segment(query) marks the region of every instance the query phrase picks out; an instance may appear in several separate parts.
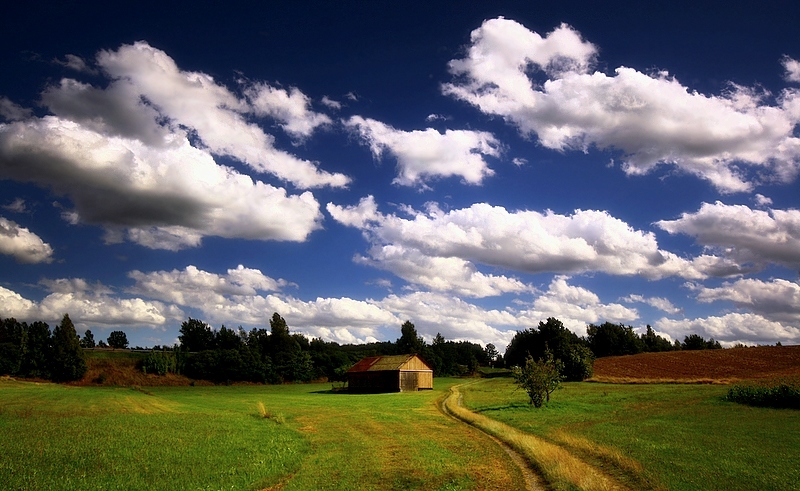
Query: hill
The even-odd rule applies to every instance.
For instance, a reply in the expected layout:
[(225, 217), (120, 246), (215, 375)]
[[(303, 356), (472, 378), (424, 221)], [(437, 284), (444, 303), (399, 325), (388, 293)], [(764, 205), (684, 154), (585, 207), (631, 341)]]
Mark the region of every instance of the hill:
[(742, 380), (753, 380), (800, 376), (800, 346), (762, 346), (754, 347), (693, 351), (676, 351), (598, 358), (594, 364), (594, 375), (591, 380), (599, 382), (634, 383), (651, 382), (684, 382), (727, 383)]

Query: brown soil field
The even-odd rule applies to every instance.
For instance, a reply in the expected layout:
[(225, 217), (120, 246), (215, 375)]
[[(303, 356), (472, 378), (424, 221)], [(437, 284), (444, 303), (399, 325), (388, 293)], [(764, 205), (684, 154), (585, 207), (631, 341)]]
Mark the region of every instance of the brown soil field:
[(598, 358), (594, 364), (594, 376), (589, 380), (599, 382), (630, 383), (664, 382), (691, 383), (728, 383), (744, 380), (760, 380), (784, 377), (800, 377), (800, 346), (761, 346), (755, 347), (695, 351), (676, 351)]

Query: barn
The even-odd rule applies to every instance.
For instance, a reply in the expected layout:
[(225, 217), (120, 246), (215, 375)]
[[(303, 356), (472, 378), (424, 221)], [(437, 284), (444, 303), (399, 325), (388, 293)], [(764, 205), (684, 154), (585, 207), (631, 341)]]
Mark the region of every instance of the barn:
[(433, 389), (433, 373), (431, 367), (417, 355), (411, 354), (404, 355), (366, 357), (357, 363), (347, 372), (349, 392), (400, 392)]

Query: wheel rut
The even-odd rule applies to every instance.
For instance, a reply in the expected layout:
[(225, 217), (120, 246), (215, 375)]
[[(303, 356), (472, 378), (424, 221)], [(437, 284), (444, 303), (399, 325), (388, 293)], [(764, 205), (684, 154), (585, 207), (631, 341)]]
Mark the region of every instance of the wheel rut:
[[(545, 483), (541, 476), (536, 472), (527, 459), (509, 445), (493, 435), (474, 425), (462, 420), (450, 412), (446, 406), (446, 401), (453, 396), (452, 392), (439, 402), (438, 406), (441, 412), (447, 416), (480, 432), (488, 437), (498, 445), (505, 451), (521, 472), (525, 481), (525, 488), (529, 491), (547, 491), (549, 488)], [(463, 395), (459, 392), (456, 400), (457, 406), (462, 406)]]

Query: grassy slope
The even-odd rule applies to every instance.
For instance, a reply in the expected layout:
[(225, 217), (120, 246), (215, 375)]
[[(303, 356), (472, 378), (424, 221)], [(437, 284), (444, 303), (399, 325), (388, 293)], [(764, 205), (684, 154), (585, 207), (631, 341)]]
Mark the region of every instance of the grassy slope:
[(725, 387), (713, 385), (624, 385), (567, 383), (564, 389), (556, 392), (550, 404), (541, 410), (530, 409), (524, 392), (516, 390), (509, 379), (493, 379), (465, 387), (465, 404), (479, 413), (564, 446), (579, 455), (613, 470), (625, 480), (626, 467), (635, 468), (635, 464), (616, 465), (608, 456), (616, 451), (644, 467), (645, 481), (674, 490), (724, 489), (729, 490), (774, 489), (795, 489), (800, 479), (800, 457), (795, 450), (800, 446), (800, 412), (789, 410), (758, 409), (724, 401)]
[[(395, 490), (521, 490), (519, 471), (501, 449), (468, 427), (441, 416), (434, 402), (455, 381), (437, 380), (437, 390), (410, 394), (351, 395), (330, 393), (328, 384), (269, 386), (199, 387), (156, 387), (141, 389), (98, 387), (76, 387), (0, 380), (0, 480), (7, 489), (170, 489)], [(260, 417), (259, 401), (273, 418)]]

